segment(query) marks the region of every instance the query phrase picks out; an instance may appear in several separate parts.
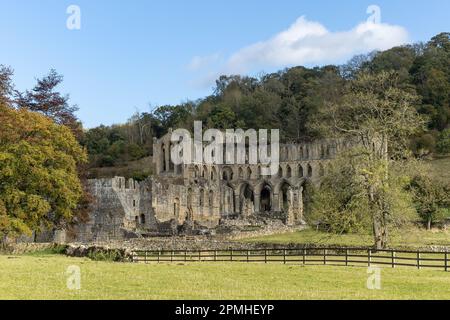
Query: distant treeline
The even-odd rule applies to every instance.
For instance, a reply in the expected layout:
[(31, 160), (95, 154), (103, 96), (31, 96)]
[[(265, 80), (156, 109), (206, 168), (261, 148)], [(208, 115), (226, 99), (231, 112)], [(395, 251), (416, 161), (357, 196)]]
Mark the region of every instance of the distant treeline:
[(136, 113), (126, 124), (96, 127), (85, 132), (82, 142), (88, 149), (92, 166), (112, 166), (151, 155), (152, 137), (161, 137), (170, 128), (185, 128), (192, 130), (194, 120), (201, 120), (206, 128), (281, 128), (281, 140), (286, 141), (307, 141), (318, 137), (319, 133), (312, 130), (308, 123), (315, 115), (319, 107), (331, 103), (339, 103), (351, 80), (362, 72), (378, 73), (382, 71), (394, 71), (399, 75), (402, 90), (417, 94), (420, 98), (416, 106), (419, 113), (427, 116), (429, 129), (414, 137), (411, 142), (411, 150), (420, 156), (436, 153), (448, 153), (450, 149), (450, 132), (449, 128), (450, 108), (450, 33), (440, 33), (428, 42), (396, 47), (386, 51), (356, 56), (346, 64), (339, 66), (331, 65), (312, 68), (294, 67), (255, 78), (244, 76), (222, 76), (218, 79), (213, 93), (205, 98), (176, 105), (166, 105), (155, 108), (152, 112)]

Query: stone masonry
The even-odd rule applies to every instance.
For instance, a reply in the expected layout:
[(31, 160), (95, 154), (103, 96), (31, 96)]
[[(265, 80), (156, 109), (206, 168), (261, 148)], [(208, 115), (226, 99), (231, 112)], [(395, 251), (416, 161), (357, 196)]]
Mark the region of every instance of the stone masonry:
[(241, 219), (259, 217), (280, 219), (287, 225), (304, 224), (303, 210), (306, 198), (307, 184), (318, 185), (321, 178), (325, 173), (330, 160), (334, 158), (338, 152), (353, 145), (351, 141), (335, 140), (324, 140), (301, 144), (280, 144), (280, 157), (279, 172), (274, 176), (261, 176), (261, 165), (244, 164), (240, 165), (220, 165), (192, 164), (174, 165), (170, 160), (170, 152), (173, 147), (170, 132), (160, 139), (154, 139), (153, 149), (154, 175), (142, 182), (116, 177), (109, 179), (97, 179), (89, 181), (90, 189), (95, 199), (89, 222), (77, 227), (75, 240), (84, 242), (157, 235), (176, 235), (182, 225), (186, 225), (208, 228), (214, 228), (226, 219)]

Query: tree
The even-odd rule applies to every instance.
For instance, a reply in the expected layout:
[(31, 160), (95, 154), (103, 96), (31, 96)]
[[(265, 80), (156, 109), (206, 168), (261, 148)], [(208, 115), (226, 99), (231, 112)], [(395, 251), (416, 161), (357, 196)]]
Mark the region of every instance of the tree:
[(432, 224), (441, 220), (448, 214), (450, 206), (450, 189), (448, 185), (443, 184), (440, 180), (434, 179), (425, 174), (419, 174), (414, 177), (410, 183), (409, 188), (412, 192), (414, 196), (414, 201), (417, 210), (428, 230), (431, 230)]
[(372, 162), (370, 153), (360, 147), (354, 147), (339, 154), (337, 158), (332, 161), (318, 189), (313, 193), (311, 213), (306, 217), (311, 224), (319, 224), (325, 231), (339, 234), (371, 232), (374, 226), (374, 219), (378, 217), (378, 211), (380, 207), (389, 209), (388, 221), (391, 226), (402, 226), (417, 216), (412, 203), (411, 196), (405, 189), (409, 180), (407, 174), (400, 170), (398, 174), (389, 174), (386, 185), (377, 187), (376, 200), (380, 205), (372, 205), (368, 192), (371, 183), (377, 183), (378, 177), (372, 181), (367, 179), (368, 168), (370, 168), (371, 176), (376, 177), (384, 171), (383, 164)]
[(12, 68), (1, 65), (0, 66), (0, 103), (9, 103), (11, 98), (11, 96), (13, 93), (13, 86), (11, 78), (13, 74)]
[(422, 54), (415, 59), (410, 71), (415, 86), (422, 99), (422, 103), (421, 112), (431, 116), (429, 127), (432, 129), (444, 130), (448, 125), (450, 120), (450, 33), (441, 33), (432, 38), (427, 44)]
[(71, 221), (82, 197), (83, 191), (77, 172), (77, 166), (87, 160), (86, 155), (71, 132), (67, 127), (57, 124), (40, 114), (23, 109), (16, 110), (2, 103), (0, 107), (0, 122), (2, 126), (0, 133), (0, 233), (3, 239), (22, 234), (29, 234), (33, 231), (37, 231), (42, 227), (49, 227), (60, 226)]
[(437, 147), (437, 151), (442, 154), (449, 154), (450, 152), (450, 129), (446, 129), (440, 133), (438, 141), (436, 147)]
[(49, 73), (41, 79), (37, 79), (37, 85), (30, 91), (28, 90), (24, 93), (16, 92), (16, 103), (19, 108), (25, 108), (31, 111), (38, 112), (54, 120), (56, 124), (64, 125), (71, 129), (77, 138), (81, 140), (82, 132), (81, 124), (74, 113), (79, 109), (76, 105), (69, 105), (69, 95), (63, 95), (55, 89), (63, 82), (63, 76), (58, 74), (53, 68)]
[(408, 144), (410, 136), (423, 129), (425, 121), (417, 112), (415, 106), (418, 97), (399, 89), (396, 74), (391, 72), (380, 72), (379, 74), (361, 73), (356, 80), (351, 81), (345, 95), (340, 103), (329, 103), (319, 111), (313, 127), (318, 130), (325, 132), (327, 136), (340, 136), (353, 141), (358, 146), (356, 155), (360, 160), (358, 167), (356, 183), (361, 186), (367, 202), (366, 211), (371, 214), (372, 227), (375, 245), (378, 249), (387, 246), (388, 236), (388, 228), (393, 212), (389, 198), (392, 189), (390, 171), (397, 161), (406, 161), (409, 155)]

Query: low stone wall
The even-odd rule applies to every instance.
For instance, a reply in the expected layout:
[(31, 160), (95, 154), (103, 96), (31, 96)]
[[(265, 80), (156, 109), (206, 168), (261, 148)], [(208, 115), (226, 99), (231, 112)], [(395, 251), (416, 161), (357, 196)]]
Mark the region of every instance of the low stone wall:
[(54, 243), (11, 243), (7, 244), (0, 245), (0, 254), (23, 254), (41, 251), (50, 250), (54, 250), (63, 248), (65, 246)]
[(117, 247), (113, 248), (107, 246), (95, 245), (83, 245), (71, 244), (66, 247), (65, 253), (67, 256), (76, 257), (87, 257), (93, 260), (106, 261), (124, 262), (128, 262), (132, 261), (132, 253), (130, 249)]

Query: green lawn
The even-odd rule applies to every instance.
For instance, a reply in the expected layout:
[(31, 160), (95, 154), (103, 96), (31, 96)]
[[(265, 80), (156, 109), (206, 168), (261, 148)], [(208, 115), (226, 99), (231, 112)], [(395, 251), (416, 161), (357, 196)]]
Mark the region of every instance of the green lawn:
[[(344, 235), (338, 235), (321, 232), (310, 229), (300, 231), (245, 239), (240, 241), (252, 242), (275, 243), (300, 243), (322, 245), (365, 246), (369, 246), (373, 244), (373, 239), (371, 235), (352, 234)], [(435, 245), (450, 246), (450, 231), (429, 231), (422, 229), (411, 228), (395, 232), (391, 235), (390, 244), (391, 247), (421, 247)]]
[[(367, 268), (349, 267), (285, 265), (281, 264), (211, 263), (171, 264), (142, 264), (99, 262), (81, 258), (72, 258), (56, 255), (30, 256), (0, 256), (0, 299), (450, 299), (450, 273), (437, 270), (417, 270), (413, 268), (381, 269), (381, 290), (368, 290), (366, 284), (368, 275)], [(72, 265), (81, 267), (81, 291), (69, 291), (66, 286), (66, 268)]]

